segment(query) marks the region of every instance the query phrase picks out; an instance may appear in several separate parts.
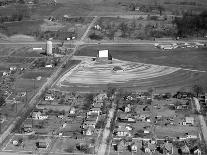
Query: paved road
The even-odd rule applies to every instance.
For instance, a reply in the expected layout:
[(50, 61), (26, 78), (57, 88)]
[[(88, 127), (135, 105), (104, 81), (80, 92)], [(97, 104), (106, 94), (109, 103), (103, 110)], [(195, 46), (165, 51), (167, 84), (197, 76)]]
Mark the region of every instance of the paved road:
[[(80, 44), (76, 44), (76, 45), (72, 53), (69, 55), (65, 57), (63, 62), (59, 67), (52, 75), (47, 81), (47, 82), (43, 84), (43, 85), (39, 90), (37, 93), (31, 100), (28, 104), (28, 107), (34, 107), (37, 103), (38, 97), (42, 94), (45, 89), (46, 88), (51, 86), (56, 79), (60, 74), (62, 69), (62, 67), (74, 54), (78, 48)], [(9, 135), (17, 122), (20, 120), (23, 113), (26, 113), (27, 110), (29, 110), (25, 107), (22, 111), (10, 125), (7, 129), (0, 137), (0, 144), (3, 143), (3, 142)], [(96, 17), (95, 17), (90, 24), (87, 29), (83, 36), (82, 36), (80, 40), (83, 41), (87, 35), (91, 28), (94, 24), (98, 18)], [(45, 42), (31, 42), (31, 44), (45, 44)], [(11, 44), (11, 42), (7, 43), (0, 43), (1, 44), (6, 44), (10, 45)], [(29, 43), (22, 42), (18, 44), (27, 44)], [(12, 44), (16, 44), (18, 43), (12, 43)]]
[[(201, 128), (203, 135), (203, 137), (207, 148), (207, 128), (205, 120), (203, 116), (204, 115), (199, 115), (198, 117), (200, 122)], [(193, 99), (197, 110), (199, 113), (201, 109), (200, 104), (198, 99), (194, 97)]]
[(103, 132), (102, 142), (101, 143), (97, 154), (100, 155), (105, 155), (106, 150), (107, 146), (107, 140), (110, 134), (110, 128), (111, 122), (114, 116), (114, 111), (115, 113), (116, 106), (113, 100), (112, 105), (112, 107), (109, 111), (107, 122), (107, 123)]

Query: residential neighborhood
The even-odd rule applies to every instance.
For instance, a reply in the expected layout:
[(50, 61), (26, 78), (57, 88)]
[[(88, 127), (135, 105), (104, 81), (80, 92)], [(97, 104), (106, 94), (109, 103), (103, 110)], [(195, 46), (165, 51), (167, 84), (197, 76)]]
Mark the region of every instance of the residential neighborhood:
[(0, 0), (0, 155), (105, 155), (207, 155), (207, 9), (207, 0), (135, 0), (131, 1), (121, 0)]

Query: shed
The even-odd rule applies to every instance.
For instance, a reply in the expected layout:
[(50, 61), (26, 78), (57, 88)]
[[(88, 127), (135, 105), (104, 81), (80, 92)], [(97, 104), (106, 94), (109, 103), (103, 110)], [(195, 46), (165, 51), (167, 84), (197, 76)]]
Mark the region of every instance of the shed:
[(47, 148), (47, 143), (45, 142), (36, 142), (36, 147), (39, 148)]

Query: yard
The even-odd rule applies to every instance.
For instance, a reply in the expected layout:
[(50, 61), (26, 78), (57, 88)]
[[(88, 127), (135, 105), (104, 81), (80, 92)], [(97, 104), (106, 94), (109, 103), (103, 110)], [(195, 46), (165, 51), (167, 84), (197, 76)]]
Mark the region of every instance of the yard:
[[(30, 152), (42, 153), (46, 153), (47, 149), (47, 148), (49, 145), (49, 144), (51, 141), (50, 137), (45, 136), (29, 135), (30, 136), (24, 135), (14, 135), (7, 144), (3, 151), (14, 151), (14, 150), (19, 152), (23, 151)], [(48, 146), (45, 148), (37, 148), (36, 143), (38, 142), (42, 142), (42, 141), (46, 142), (47, 145), (48, 143)], [(12, 145), (13, 141), (18, 141), (19, 143), (16, 147), (13, 143)]]

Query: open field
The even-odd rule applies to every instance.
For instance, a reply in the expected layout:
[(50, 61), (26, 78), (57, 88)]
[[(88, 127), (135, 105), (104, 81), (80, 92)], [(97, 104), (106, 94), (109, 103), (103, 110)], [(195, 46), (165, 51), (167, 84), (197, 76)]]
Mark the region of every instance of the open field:
[(46, 71), (28, 71), (24, 73), (21, 77), (21, 78), (28, 79), (35, 79), (40, 76), (44, 78), (47, 78), (52, 74), (53, 70), (47, 70), (49, 71), (44, 70)]
[[(206, 61), (207, 55), (205, 49), (185, 49), (183, 50), (179, 49), (172, 51), (164, 51), (157, 49), (152, 46), (102, 46), (90, 46), (77, 51), (76, 55), (93, 56), (95, 58), (99, 49), (108, 49), (114, 58), (117, 59), (127, 61), (134, 65), (135, 69), (131, 64), (129, 72), (121, 71), (114, 73), (111, 71), (113, 67), (113, 62), (111, 66), (92, 64), (92, 60), (84, 64), (84, 62), (73, 70), (68, 73), (67, 78), (63, 77), (59, 82), (61, 89), (66, 90), (71, 90), (79, 88), (84, 91), (86, 90), (88, 91), (98, 87), (105, 89), (108, 85), (129, 88), (145, 88), (154, 87), (158, 89), (165, 89), (172, 88), (179, 89), (183, 87), (190, 87), (195, 84), (205, 85), (207, 77), (206, 69), (207, 65)], [(160, 74), (163, 72), (163, 68), (165, 74)], [(139, 63), (145, 63), (140, 65)], [(129, 79), (125, 78), (132, 77)]]
[(16, 34), (32, 34), (34, 32), (38, 31), (40, 28), (40, 24), (44, 23), (42, 22), (44, 21), (39, 20), (35, 21), (25, 21), (10, 23), (6, 23), (2, 25), (7, 28), (2, 32), (8, 35), (9, 36)]
[(22, 64), (26, 64), (31, 63), (34, 59), (35, 58), (31, 58), (17, 57), (0, 57), (0, 61), (6, 63), (12, 63), (10, 64), (14, 63), (14, 64), (16, 63), (19, 64), (17, 63)]
[[(27, 57), (43, 57), (43, 55), (39, 53), (41, 52), (39, 51), (35, 51), (29, 46), (24, 47), (26, 46), (22, 47), (17, 50), (13, 51), (14, 52), (10, 55), (12, 56)], [(37, 46), (38, 48), (38, 45)]]
[(76, 55), (81, 56), (91, 56), (96, 57), (98, 52), (98, 50), (108, 49), (114, 59), (115, 58), (121, 60), (136, 62), (151, 64), (168, 66), (175, 67), (181, 67), (191, 69), (203, 70), (205, 71), (207, 67), (207, 55), (206, 48), (192, 49), (177, 49), (169, 51), (164, 51), (160, 49), (155, 48), (153, 45), (129, 45), (131, 46), (123, 45), (116, 45), (108, 46), (100, 45), (98, 46), (90, 46), (83, 48), (76, 52)]

